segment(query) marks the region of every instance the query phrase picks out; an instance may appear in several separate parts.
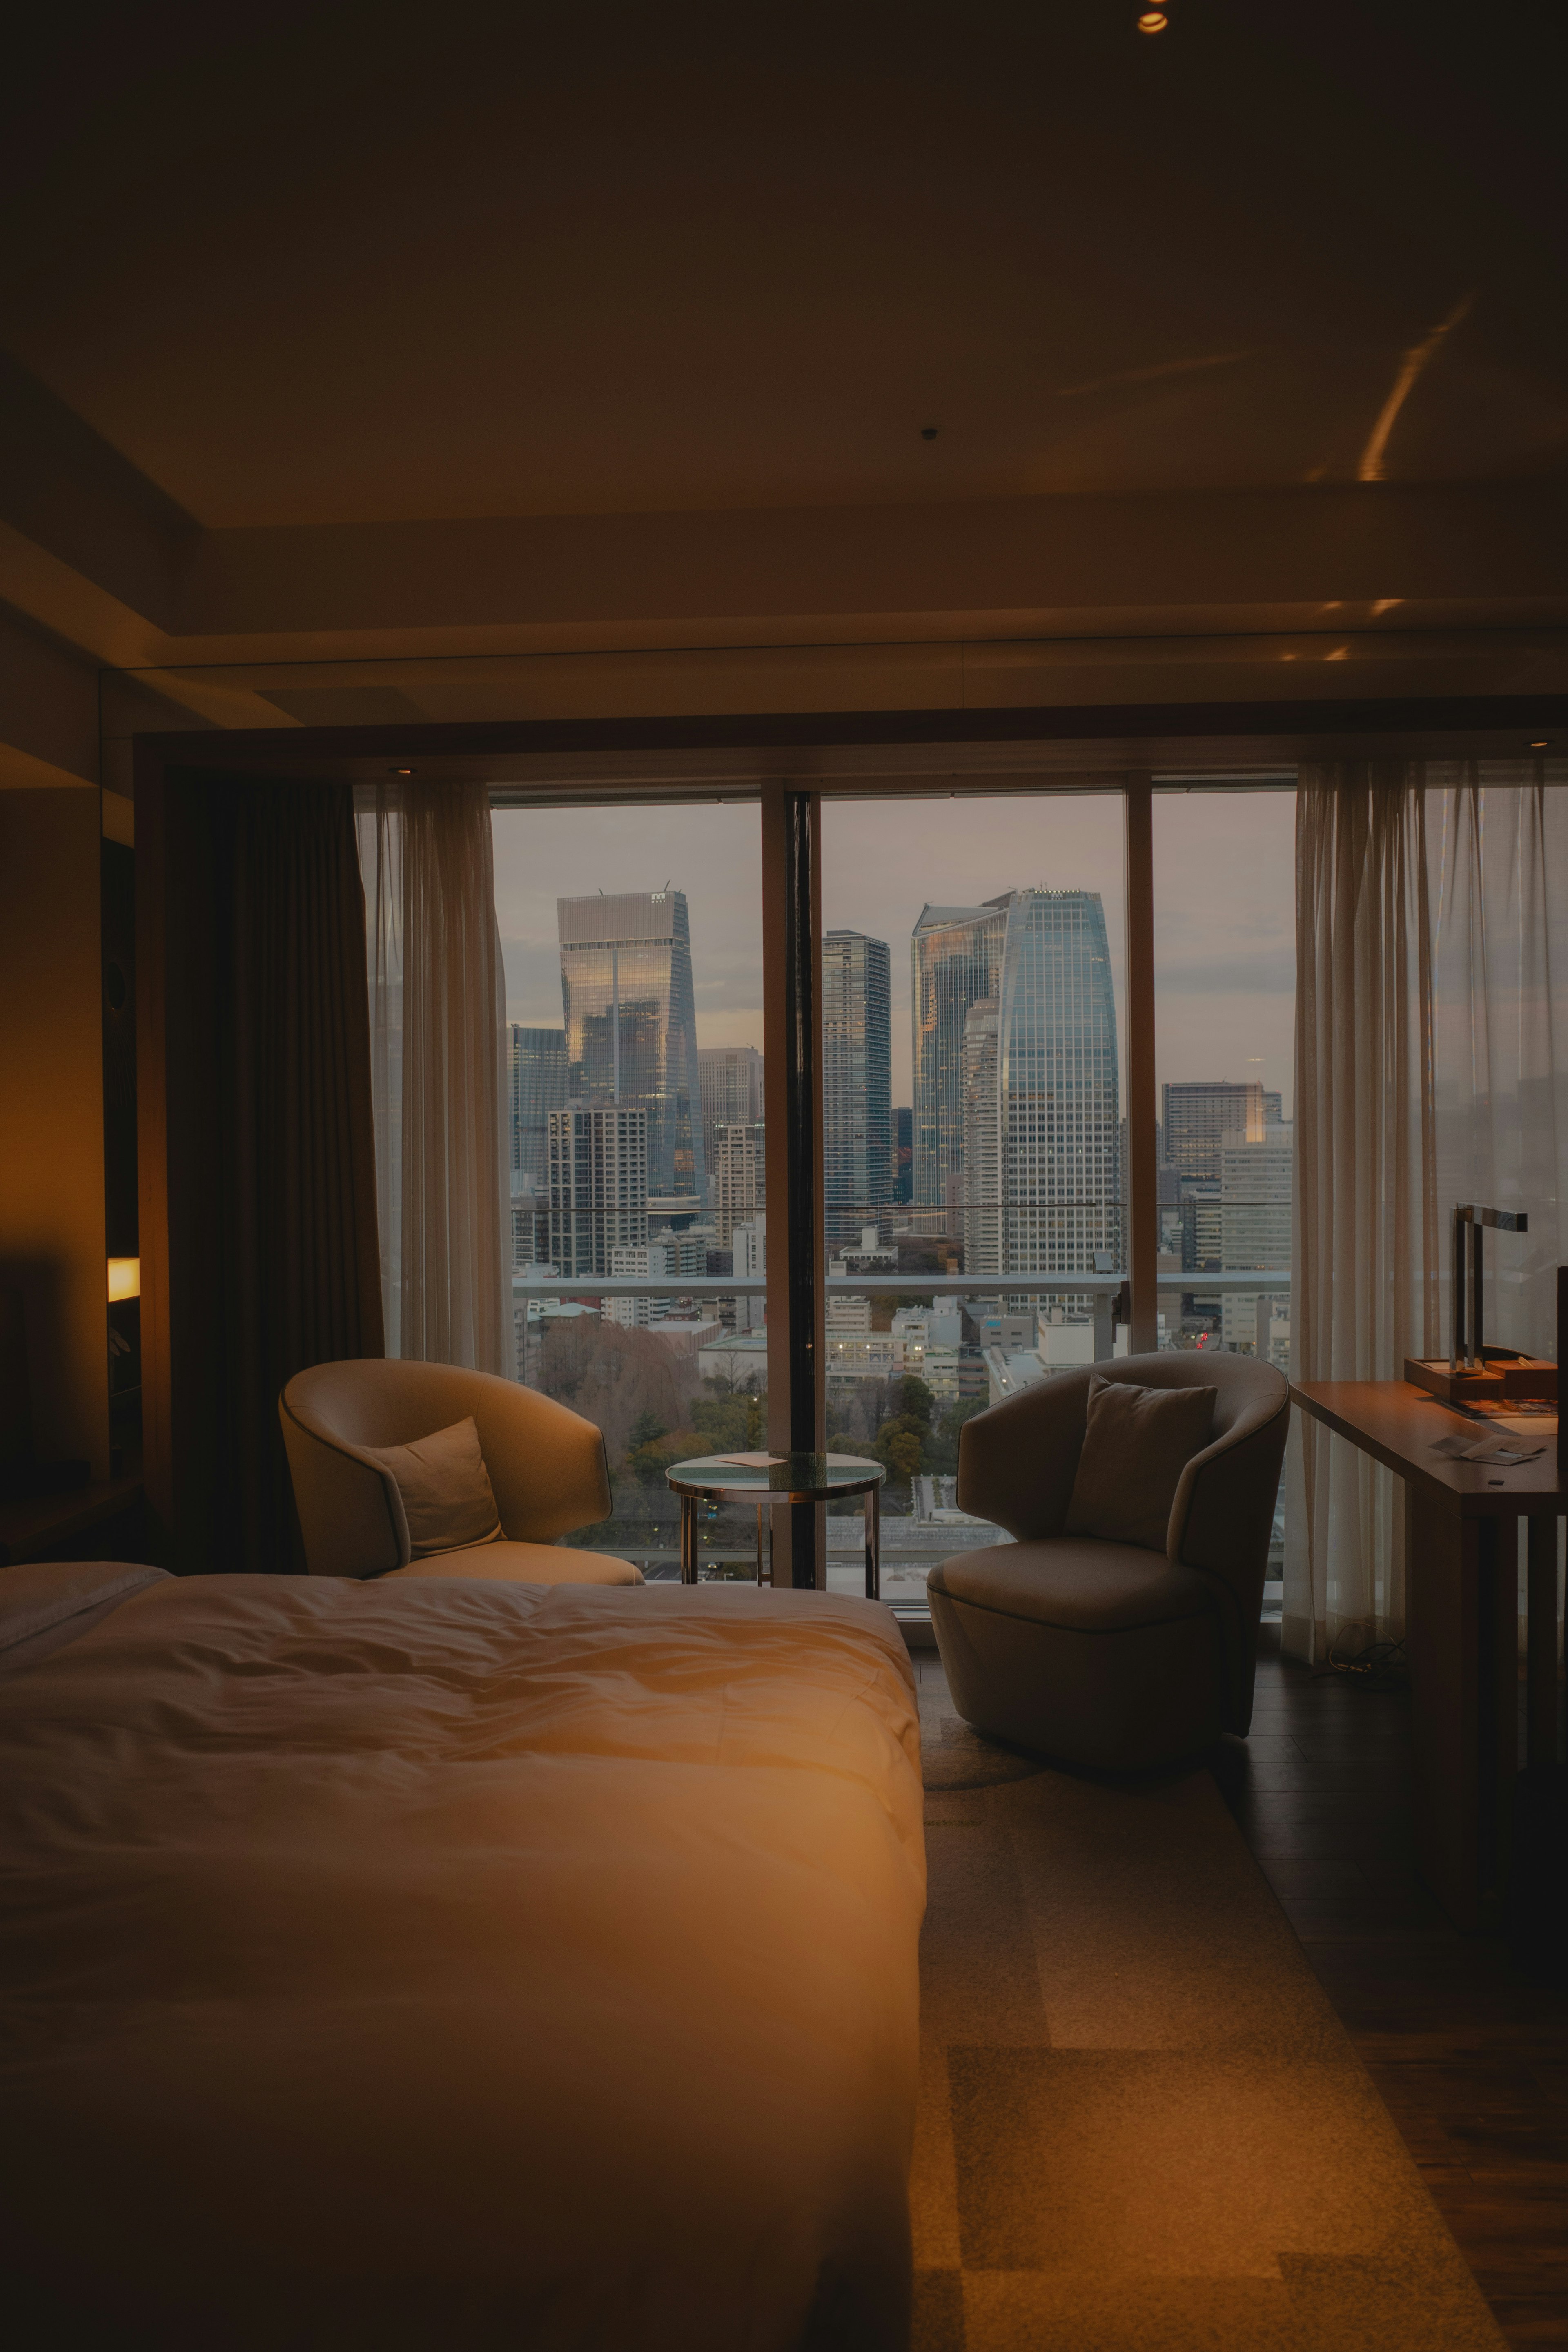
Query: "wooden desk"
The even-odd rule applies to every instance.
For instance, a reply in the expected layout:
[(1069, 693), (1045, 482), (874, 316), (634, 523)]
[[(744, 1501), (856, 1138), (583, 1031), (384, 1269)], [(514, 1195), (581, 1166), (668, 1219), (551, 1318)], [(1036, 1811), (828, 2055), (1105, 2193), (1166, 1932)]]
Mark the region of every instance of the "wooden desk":
[(1419, 1868), (1456, 1924), (1468, 1930), (1500, 1927), (1508, 1891), (1518, 1755), (1518, 1622), (1514, 1531), (1521, 1517), (1528, 1524), (1528, 1759), (1533, 1769), (1555, 1769), (1557, 1736), (1556, 1572), (1558, 1517), (1568, 1509), (1568, 1492), (1559, 1476), (1555, 1425), (1542, 1423), (1543, 1453), (1522, 1465), (1499, 1465), (1447, 1459), (1430, 1451), (1434, 1439), (1458, 1432), (1486, 1433), (1412, 1384), (1402, 1381), (1291, 1383), (1290, 1397), (1301, 1410), (1395, 1473), (1405, 1484), (1406, 1647), (1412, 1684), (1415, 1829)]

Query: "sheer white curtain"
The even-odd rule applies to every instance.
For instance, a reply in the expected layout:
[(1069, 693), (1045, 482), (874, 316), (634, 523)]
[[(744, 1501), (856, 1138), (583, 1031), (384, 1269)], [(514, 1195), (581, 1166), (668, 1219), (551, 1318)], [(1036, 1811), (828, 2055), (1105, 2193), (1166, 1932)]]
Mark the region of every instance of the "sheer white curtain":
[[(1555, 1268), (1563, 1250), (1559, 1178), (1568, 1165), (1568, 762), (1352, 763), (1303, 769), (1299, 784), (1297, 849), (1296, 1208), (1292, 1373), (1303, 1380), (1397, 1378), (1405, 1354), (1436, 1354), (1448, 1341), (1448, 1218), (1456, 1201), (1526, 1208), (1529, 1237), (1491, 1236), (1487, 1308), (1489, 1339), (1555, 1355)], [(1283, 1643), (1289, 1652), (1315, 1660), (1351, 1627), (1368, 1637), (1404, 1632), (1403, 1524), (1394, 1481), (1358, 1452), (1297, 1414), (1288, 1460)]]
[(490, 807), (484, 785), (397, 779), (355, 794), (366, 900), (378, 1189), (387, 1353), (511, 1375), (514, 1370), (507, 1210), (505, 986), (495, 908)]

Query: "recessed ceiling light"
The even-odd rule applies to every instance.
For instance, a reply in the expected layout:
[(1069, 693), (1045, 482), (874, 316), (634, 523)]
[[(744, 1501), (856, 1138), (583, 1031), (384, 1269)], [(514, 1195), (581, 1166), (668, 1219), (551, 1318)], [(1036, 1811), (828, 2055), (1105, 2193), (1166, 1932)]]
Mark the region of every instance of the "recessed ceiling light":
[(1544, 751), (1551, 748), (1549, 739), (1540, 739), (1531, 741), (1527, 747), (1533, 751)]
[(1170, 21), (1165, 14), (1158, 10), (1149, 10), (1140, 16), (1137, 20), (1139, 30), (1147, 35), (1155, 35), (1164, 30)]
[(414, 768), (406, 766), (390, 768), (388, 772), (394, 775), (403, 777), (411, 777), (415, 772)]

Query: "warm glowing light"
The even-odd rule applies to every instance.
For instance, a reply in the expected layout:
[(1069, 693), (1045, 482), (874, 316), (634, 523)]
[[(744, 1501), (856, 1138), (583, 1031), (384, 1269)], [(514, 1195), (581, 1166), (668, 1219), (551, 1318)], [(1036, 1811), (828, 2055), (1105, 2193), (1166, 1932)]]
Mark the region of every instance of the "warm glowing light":
[(107, 1261), (108, 1283), (108, 1299), (110, 1303), (140, 1298), (140, 1262), (138, 1257), (111, 1258)]
[(1551, 747), (1549, 739), (1540, 739), (1531, 742), (1528, 747), (1532, 751), (1545, 751)]
[(1138, 19), (1138, 28), (1146, 35), (1154, 35), (1165, 29), (1169, 21), (1166, 15), (1157, 10), (1151, 10), (1141, 15)]

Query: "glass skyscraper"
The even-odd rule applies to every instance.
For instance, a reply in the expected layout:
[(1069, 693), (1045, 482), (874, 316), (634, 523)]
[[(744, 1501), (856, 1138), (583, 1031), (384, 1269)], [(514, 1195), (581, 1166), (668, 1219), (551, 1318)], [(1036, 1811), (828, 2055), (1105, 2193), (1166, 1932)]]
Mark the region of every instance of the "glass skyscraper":
[(830, 1249), (860, 1234), (862, 1213), (889, 1204), (895, 1193), (895, 1153), (890, 1087), (890, 971), (888, 943), (847, 929), (825, 934), (822, 953), (823, 1149), (826, 1237)]
[(965, 1116), (964, 1038), (971, 1005), (996, 992), (1007, 919), (1005, 897), (975, 907), (926, 905), (911, 935), (911, 1002), (913, 1034), (912, 1201), (918, 1207), (941, 1208), (961, 1198)]
[[(1120, 1090), (1114, 992), (1102, 904), (1099, 893), (1025, 888), (973, 909), (928, 908), (914, 934), (917, 1154), (924, 1130), (928, 1181), (952, 1185), (963, 1201), (967, 1273), (1091, 1271), (1096, 1252), (1120, 1254)], [(990, 965), (991, 986), (979, 986)]]
[(1005, 1267), (1057, 1272), (1092, 1271), (1095, 1252), (1110, 1253), (1120, 1263), (1120, 1084), (1113, 983), (1102, 902), (1099, 892), (1028, 889), (1009, 894), (997, 1018), (997, 1127)]
[(647, 1192), (652, 1196), (707, 1199), (689, 917), (685, 893), (668, 888), (655, 892), (563, 898), (557, 901), (566, 1045), (568, 1098), (590, 1107), (636, 1106), (647, 1113)]
[(513, 1024), (509, 1028), (509, 1115), (511, 1171), (543, 1187), (548, 1181), (548, 1124), (550, 1113), (563, 1107), (567, 1098), (567, 1066), (565, 1031)]

